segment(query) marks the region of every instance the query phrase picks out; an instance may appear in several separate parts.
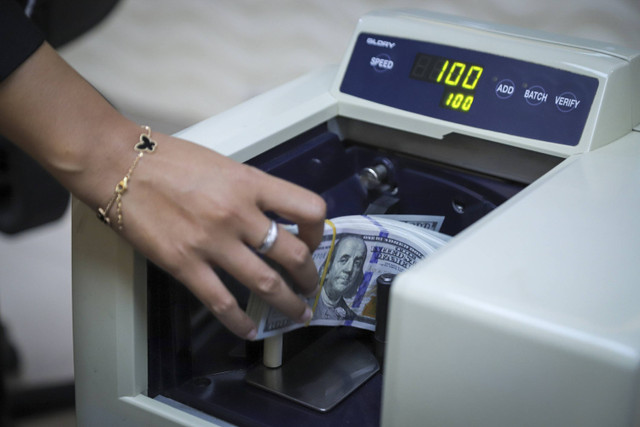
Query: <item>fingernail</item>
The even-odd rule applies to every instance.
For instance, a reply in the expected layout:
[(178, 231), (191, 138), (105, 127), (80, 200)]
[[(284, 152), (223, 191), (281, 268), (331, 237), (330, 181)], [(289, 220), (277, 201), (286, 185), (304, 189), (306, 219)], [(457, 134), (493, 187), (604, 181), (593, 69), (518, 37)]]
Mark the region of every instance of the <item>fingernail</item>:
[(313, 313), (310, 307), (307, 306), (301, 318), (300, 319), (300, 323), (305, 323), (311, 320)]
[(250, 332), (246, 334), (245, 338), (247, 339), (245, 340), (249, 340), (253, 341), (256, 337), (257, 335), (257, 331), (254, 327)]

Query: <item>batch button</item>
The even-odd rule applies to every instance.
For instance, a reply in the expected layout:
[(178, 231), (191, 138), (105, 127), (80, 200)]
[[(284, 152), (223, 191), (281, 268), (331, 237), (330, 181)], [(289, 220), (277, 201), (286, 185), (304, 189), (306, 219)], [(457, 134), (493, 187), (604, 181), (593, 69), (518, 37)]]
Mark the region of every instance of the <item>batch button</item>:
[(524, 92), (524, 98), (527, 103), (532, 106), (537, 106), (543, 103), (546, 103), (548, 99), (548, 94), (545, 89), (541, 86), (536, 85), (526, 89)]

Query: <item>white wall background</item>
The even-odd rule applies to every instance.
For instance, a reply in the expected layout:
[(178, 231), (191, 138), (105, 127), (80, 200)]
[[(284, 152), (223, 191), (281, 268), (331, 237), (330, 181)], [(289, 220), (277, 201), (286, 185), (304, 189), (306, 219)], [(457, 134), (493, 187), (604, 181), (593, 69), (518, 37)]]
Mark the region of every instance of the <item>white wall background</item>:
[[(394, 7), (412, 7), (603, 41), (640, 49), (640, 0), (434, 0), (430, 1), (352, 0), (284, 0), (267, 2), (254, 0), (123, 0), (116, 9), (100, 26), (62, 50), (63, 56), (121, 110), (142, 123), (151, 124), (156, 131), (174, 132), (323, 65), (340, 62), (359, 16), (372, 9)], [(0, 312), (23, 356), (22, 381), (29, 386), (70, 380), (73, 374), (71, 334), (70, 222), (68, 215), (59, 222), (14, 238), (0, 237)]]

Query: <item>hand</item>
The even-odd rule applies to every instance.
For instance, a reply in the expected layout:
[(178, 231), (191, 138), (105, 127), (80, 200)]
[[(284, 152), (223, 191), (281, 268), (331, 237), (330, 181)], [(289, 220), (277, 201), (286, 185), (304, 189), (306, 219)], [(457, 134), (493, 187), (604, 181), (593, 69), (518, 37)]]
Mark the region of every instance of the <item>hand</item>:
[[(316, 270), (310, 255), (321, 239), (325, 212), (324, 200), (313, 193), (226, 158), (208, 149), (180, 139), (153, 133), (152, 137), (159, 143), (156, 152), (144, 156), (135, 169), (122, 200), (123, 236), (146, 257), (187, 286), (233, 333), (251, 340), (256, 334), (255, 326), (214, 272), (214, 267), (221, 267), (286, 315), (303, 323), (311, 317), (311, 310), (286, 284), (281, 277), (252, 251), (263, 241), (271, 222), (263, 212), (270, 211), (299, 224), (299, 239), (281, 229), (278, 240), (266, 255), (287, 269), (303, 294), (313, 293), (317, 283)], [(0, 132), (35, 158), (75, 196), (93, 208), (103, 207), (135, 158), (134, 146), (143, 130), (122, 116), (89, 84), (63, 61), (46, 42), (0, 85)], [(115, 212), (110, 210), (112, 223), (116, 223)]]
[[(299, 322), (311, 320), (311, 310), (287, 285), (283, 279), (251, 249), (260, 247), (271, 221), (263, 212), (273, 212), (299, 225), (299, 238), (280, 228), (276, 242), (266, 255), (288, 271), (301, 293), (309, 295), (314, 293), (318, 282), (316, 268), (310, 255), (322, 238), (325, 203), (319, 196), (292, 184), (268, 175), (254, 168), (240, 164), (203, 147), (175, 138), (154, 133), (152, 137), (158, 142), (157, 151), (142, 158), (132, 175), (127, 193), (123, 196), (123, 236), (152, 261), (187, 286), (222, 323), (240, 337), (251, 339), (256, 335), (256, 327), (214, 272), (214, 267), (221, 267), (282, 313)], [(112, 225), (116, 219), (111, 211)]]

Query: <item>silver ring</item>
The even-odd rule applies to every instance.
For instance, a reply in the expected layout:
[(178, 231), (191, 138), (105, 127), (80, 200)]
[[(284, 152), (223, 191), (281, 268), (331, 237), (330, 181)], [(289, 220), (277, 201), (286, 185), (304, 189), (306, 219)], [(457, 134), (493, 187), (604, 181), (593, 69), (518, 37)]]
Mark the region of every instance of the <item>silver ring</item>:
[(264, 254), (269, 251), (276, 241), (278, 236), (278, 230), (277, 223), (272, 220), (268, 231), (264, 239), (261, 244), (257, 249), (258, 253)]

